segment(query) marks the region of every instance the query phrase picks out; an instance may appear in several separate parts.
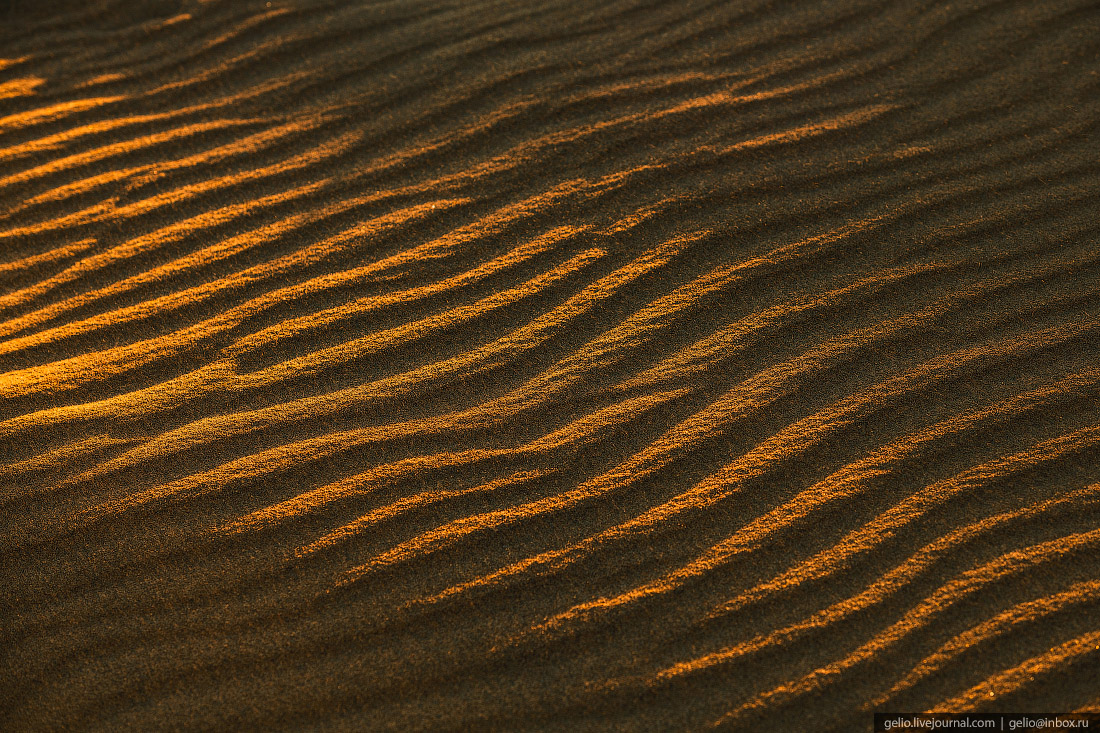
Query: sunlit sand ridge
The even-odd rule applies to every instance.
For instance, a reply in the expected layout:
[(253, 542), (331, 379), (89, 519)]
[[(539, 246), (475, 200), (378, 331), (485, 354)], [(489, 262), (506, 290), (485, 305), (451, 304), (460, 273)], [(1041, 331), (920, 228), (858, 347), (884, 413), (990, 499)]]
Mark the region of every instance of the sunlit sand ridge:
[(867, 730), (875, 710), (1096, 710), (1100, 660), (1100, 6), (1090, 0), (764, 2), (328, 3), (315, 0), (13, 3), (0, 7), (0, 721), (2, 730), (695, 730)]

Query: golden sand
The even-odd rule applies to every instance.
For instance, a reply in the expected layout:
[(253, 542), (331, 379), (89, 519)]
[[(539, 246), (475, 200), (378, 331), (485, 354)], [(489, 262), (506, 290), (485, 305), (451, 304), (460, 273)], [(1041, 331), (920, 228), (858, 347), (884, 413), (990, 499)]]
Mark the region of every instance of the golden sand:
[(0, 7), (0, 730), (869, 730), (878, 711), (1091, 711), (1100, 700), (1100, 8), (1093, 0), (744, 2), (428, 2), (9, 0)]

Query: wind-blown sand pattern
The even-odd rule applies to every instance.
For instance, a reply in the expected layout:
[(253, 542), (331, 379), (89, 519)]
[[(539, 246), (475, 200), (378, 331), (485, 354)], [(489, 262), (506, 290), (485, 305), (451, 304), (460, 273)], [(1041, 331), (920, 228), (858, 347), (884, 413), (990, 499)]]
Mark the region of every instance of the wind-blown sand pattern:
[(1097, 709), (1100, 668), (1100, 6), (1093, 0), (738, 2), (323, 2), (319, 0), (9, 3), (0, 12), (0, 721), (3, 731), (78, 730), (869, 730), (872, 711), (1067, 711)]

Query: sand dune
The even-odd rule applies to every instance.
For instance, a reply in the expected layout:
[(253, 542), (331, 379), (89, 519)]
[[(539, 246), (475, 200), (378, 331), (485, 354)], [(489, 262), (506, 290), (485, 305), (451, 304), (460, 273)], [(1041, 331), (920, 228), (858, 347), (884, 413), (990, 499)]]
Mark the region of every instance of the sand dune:
[(12, 0), (0, 8), (0, 729), (8, 730), (869, 730), (872, 711), (1064, 711), (1097, 709), (1100, 655), (1100, 8), (1094, 0), (562, 2), (89, 1), (42, 4)]

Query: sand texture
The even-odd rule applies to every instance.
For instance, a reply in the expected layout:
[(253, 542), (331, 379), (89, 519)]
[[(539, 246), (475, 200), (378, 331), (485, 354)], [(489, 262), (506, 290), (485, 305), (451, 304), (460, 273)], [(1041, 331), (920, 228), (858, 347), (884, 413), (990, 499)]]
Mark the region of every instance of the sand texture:
[(631, 731), (865, 731), (875, 711), (1067, 711), (1100, 709), (1100, 3), (1095, 0), (598, 1), (10, 0), (0, 3), (0, 731), (462, 730)]

